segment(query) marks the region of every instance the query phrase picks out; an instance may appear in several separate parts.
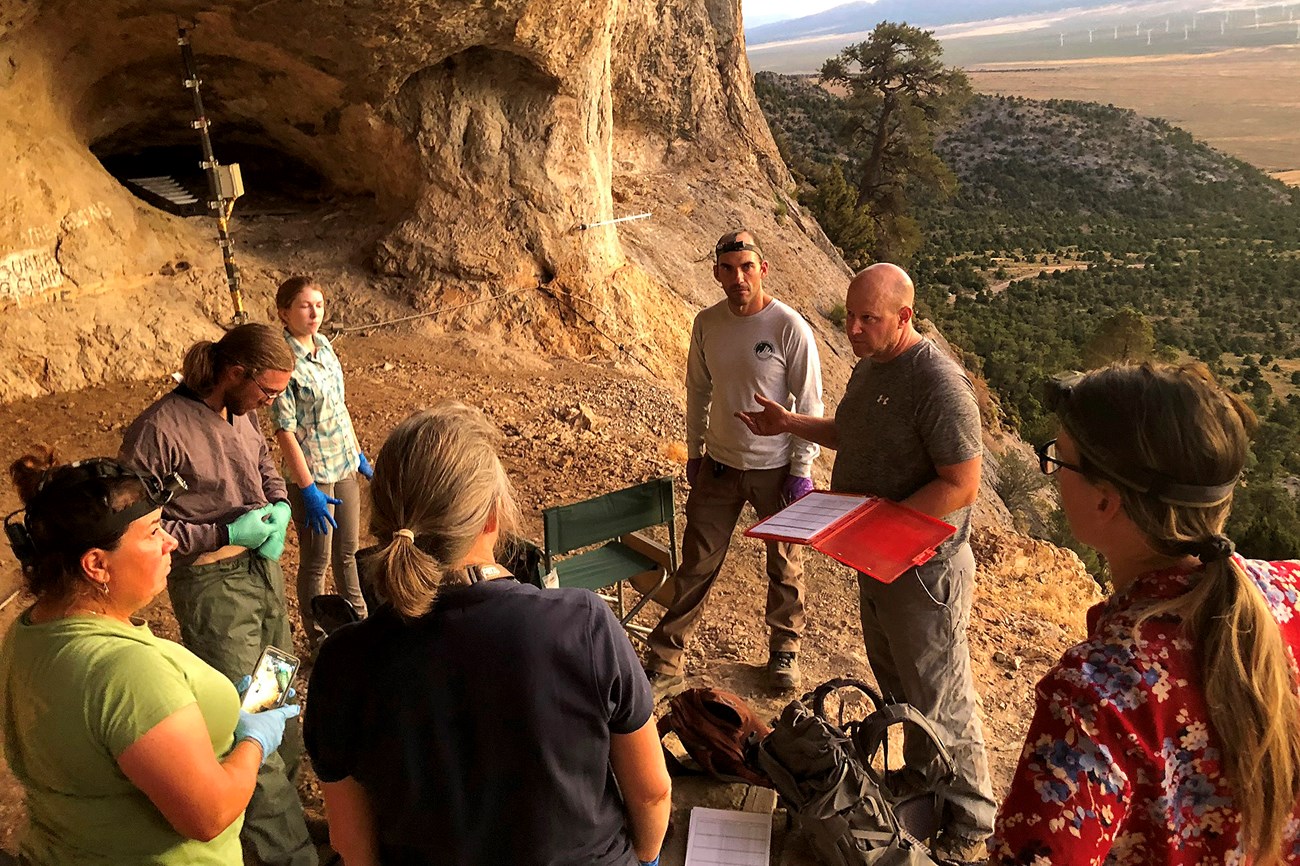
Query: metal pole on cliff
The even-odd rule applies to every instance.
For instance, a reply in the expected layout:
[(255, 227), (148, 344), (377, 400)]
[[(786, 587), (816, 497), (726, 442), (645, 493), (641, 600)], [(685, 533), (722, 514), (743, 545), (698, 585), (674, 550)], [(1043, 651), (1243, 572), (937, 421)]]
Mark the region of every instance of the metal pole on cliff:
[(211, 197), (207, 207), (217, 216), (218, 238), (234, 310), (233, 322), (236, 326), (248, 320), (240, 288), (240, 274), (235, 262), (233, 243), (229, 229), (229, 220), (235, 200), (243, 193), (242, 177), (238, 164), (222, 165), (215, 158), (209, 131), (209, 123), (206, 117), (200, 93), (200, 83), (192, 49), (186, 29), (178, 24), (177, 44), (180, 48), (186, 74), (183, 85), (192, 92), (196, 118), (191, 125), (199, 131), (203, 154), (200, 166), (207, 174)]

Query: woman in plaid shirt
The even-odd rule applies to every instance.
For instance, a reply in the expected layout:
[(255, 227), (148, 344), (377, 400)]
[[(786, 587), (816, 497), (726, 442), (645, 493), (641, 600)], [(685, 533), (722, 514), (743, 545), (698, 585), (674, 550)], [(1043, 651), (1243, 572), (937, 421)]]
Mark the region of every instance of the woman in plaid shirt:
[(284, 337), (296, 359), (289, 387), (274, 401), (271, 412), (277, 441), (285, 461), (290, 500), (300, 542), (297, 594), (301, 619), (313, 650), (324, 632), (311, 619), (310, 600), (323, 592), (326, 568), (332, 563), (336, 590), (348, 600), (362, 617), (367, 612), (359, 581), (356, 559), (358, 545), (360, 508), (357, 474), (370, 478), (372, 469), (359, 444), (344, 399), (343, 371), (329, 341), (318, 331), (325, 315), (322, 288), (309, 277), (296, 275), (283, 283), (276, 293), (277, 312), (285, 328)]

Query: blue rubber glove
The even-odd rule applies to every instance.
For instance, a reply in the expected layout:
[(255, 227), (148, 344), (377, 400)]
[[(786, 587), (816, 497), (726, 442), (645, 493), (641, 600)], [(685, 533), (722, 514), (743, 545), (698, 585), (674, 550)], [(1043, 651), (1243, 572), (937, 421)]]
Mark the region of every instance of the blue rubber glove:
[(312, 483), (301, 489), (306, 515), (306, 522), (309, 528), (319, 534), (328, 534), (331, 528), (337, 528), (337, 524), (330, 512), (328, 506), (341, 504), (341, 500), (327, 496)]
[(791, 504), (814, 490), (814, 485), (811, 478), (793, 475), (788, 475), (783, 484), (783, 499), (786, 504)]
[[(281, 707), (257, 713), (249, 713), (241, 709), (234, 733), (235, 743), (248, 739), (256, 741), (262, 750), (261, 764), (264, 765), (269, 755), (278, 749), (282, 741), (286, 722), (300, 714), (301, 708), (296, 704), (287, 704)], [(246, 675), (235, 685), (241, 699), (251, 683), (251, 677)], [(289, 698), (295, 694), (294, 690), (290, 689)]]
[(359, 460), (357, 469), (358, 473), (368, 480), (373, 479), (374, 470), (366, 455), (362, 452), (359, 456)]
[(689, 458), (686, 464), (686, 475), (688, 483), (691, 487), (695, 486), (698, 475), (703, 462), (703, 457)]
[(653, 860), (649, 861), (638, 861), (640, 864), (640, 866), (659, 866), (660, 862), (660, 855), (657, 855)]
[(266, 523), (272, 527), (272, 531), (265, 542), (257, 548), (257, 553), (265, 559), (278, 561), (284, 550), (288, 526), (291, 520), (292, 514), (290, 507), (287, 502), (278, 501), (271, 505), (271, 510), (264, 519)]
[(269, 538), (273, 531), (273, 526), (264, 520), (270, 513), (273, 506), (269, 504), (245, 513), (227, 525), (228, 544), (257, 549)]

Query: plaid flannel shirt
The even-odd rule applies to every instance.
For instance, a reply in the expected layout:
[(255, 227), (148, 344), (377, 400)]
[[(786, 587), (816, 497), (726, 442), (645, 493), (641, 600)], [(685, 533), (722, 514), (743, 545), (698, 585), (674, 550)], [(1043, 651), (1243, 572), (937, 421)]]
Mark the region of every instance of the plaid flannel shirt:
[(285, 330), (284, 335), (297, 360), (288, 387), (272, 404), (271, 413), (274, 429), (293, 432), (302, 450), (313, 479), (317, 483), (336, 483), (357, 470), (361, 450), (345, 403), (343, 372), (339, 361), (328, 339), (319, 334), (314, 336), (315, 352), (308, 352)]

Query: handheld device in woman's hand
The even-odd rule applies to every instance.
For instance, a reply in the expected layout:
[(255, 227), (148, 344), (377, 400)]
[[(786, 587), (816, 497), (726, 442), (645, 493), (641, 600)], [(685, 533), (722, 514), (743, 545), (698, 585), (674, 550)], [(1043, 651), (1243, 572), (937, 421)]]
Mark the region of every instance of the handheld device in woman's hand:
[(298, 658), (275, 647), (269, 645), (263, 651), (252, 674), (251, 684), (243, 695), (240, 708), (246, 712), (255, 713), (282, 706), (288, 697), (294, 677), (299, 665)]

